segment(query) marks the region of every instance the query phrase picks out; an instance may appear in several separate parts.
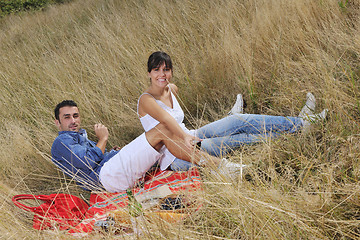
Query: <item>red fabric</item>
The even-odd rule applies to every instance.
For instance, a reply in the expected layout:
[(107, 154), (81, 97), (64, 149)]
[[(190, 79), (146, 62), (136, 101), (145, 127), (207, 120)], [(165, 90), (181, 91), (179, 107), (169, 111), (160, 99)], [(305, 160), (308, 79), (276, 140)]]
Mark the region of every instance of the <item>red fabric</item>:
[[(90, 204), (91, 206), (86, 214), (85, 219), (77, 226), (69, 231), (69, 233), (74, 235), (92, 232), (95, 221), (106, 220), (109, 212), (117, 209), (126, 207), (128, 204), (128, 199), (126, 191), (116, 193), (101, 193), (91, 194), (90, 199)], [(188, 192), (200, 190), (202, 189), (202, 183), (197, 168), (193, 168), (186, 172), (160, 171), (151, 176), (147, 177), (143, 188), (134, 188), (133, 191), (136, 194), (141, 194), (152, 191), (161, 186), (166, 184), (173, 193), (177, 193), (181, 191), (188, 191)]]
[[(83, 200), (75, 196), (69, 194), (65, 194), (59, 193), (60, 194), (40, 195), (35, 195), (27, 194), (17, 195), (12, 198), (13, 203), (20, 208), (35, 213), (33, 220), (33, 227), (38, 230), (53, 229), (65, 230), (75, 226), (81, 222), (85, 215), (89, 207), (89, 205)], [(19, 202), (21, 200), (39, 200), (44, 203), (36, 207), (31, 207)]]

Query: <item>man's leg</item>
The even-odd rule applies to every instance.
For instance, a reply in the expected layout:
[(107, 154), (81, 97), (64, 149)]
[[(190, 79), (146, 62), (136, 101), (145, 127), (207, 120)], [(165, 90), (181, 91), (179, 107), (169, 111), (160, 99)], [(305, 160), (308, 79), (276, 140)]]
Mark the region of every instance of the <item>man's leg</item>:
[(169, 168), (173, 171), (188, 171), (190, 168), (198, 166), (190, 162), (177, 158), (175, 158), (175, 159), (169, 166)]
[(110, 192), (117, 192), (125, 190), (130, 187), (133, 187), (136, 181), (142, 177), (154, 164), (161, 156), (159, 152), (150, 145), (146, 137), (145, 132), (125, 146), (115, 155), (107, 161), (101, 169), (99, 174), (100, 180), (105, 189)]

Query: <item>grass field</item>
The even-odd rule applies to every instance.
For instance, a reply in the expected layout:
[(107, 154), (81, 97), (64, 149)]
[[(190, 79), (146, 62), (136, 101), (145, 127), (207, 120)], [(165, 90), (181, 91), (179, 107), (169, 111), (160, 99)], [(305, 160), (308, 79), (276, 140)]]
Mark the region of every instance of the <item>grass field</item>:
[[(54, 167), (50, 158), (50, 147), (58, 132), (54, 125), (53, 108), (60, 100), (73, 99), (79, 104), (84, 128), (94, 138), (93, 123), (100, 122), (108, 126), (111, 135), (108, 145), (125, 145), (141, 133), (142, 129), (136, 113), (137, 98), (148, 85), (146, 62), (152, 51), (163, 50), (171, 55), (174, 66), (174, 82), (180, 89), (179, 99), (184, 110), (188, 127), (194, 128), (225, 116), (240, 92), (248, 102), (246, 112), (276, 115), (297, 116), (305, 101), (306, 92), (311, 91), (317, 98), (317, 110), (329, 109), (328, 120), (313, 125), (309, 133), (283, 136), (275, 140), (239, 149), (228, 155), (233, 161), (251, 164), (247, 177), (228, 185), (205, 185), (206, 204), (196, 216), (179, 225), (163, 227), (154, 225), (145, 238), (158, 239), (358, 239), (360, 235), (360, 112), (360, 31), (360, 0), (338, 1), (298, 0), (150, 1), (83, 0), (49, 7), (41, 11), (6, 16), (0, 19), (0, 200), (0, 239), (68, 238), (60, 233), (44, 233), (33, 230), (31, 223), (32, 216), (11, 204), (12, 195), (23, 193), (44, 194), (67, 192), (88, 198), (88, 194), (80, 189)], [(112, 235), (105, 235), (104, 239), (114, 239)]]

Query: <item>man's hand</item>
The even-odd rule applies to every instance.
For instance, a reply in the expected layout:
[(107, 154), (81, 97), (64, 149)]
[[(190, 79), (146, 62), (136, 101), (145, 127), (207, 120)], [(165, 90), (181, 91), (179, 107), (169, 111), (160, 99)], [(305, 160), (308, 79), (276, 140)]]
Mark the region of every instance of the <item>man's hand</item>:
[(100, 148), (103, 153), (105, 152), (107, 142), (109, 134), (107, 127), (100, 123), (96, 124), (95, 124), (94, 128), (95, 132), (96, 135), (99, 140), (96, 146)]
[(95, 133), (98, 139), (101, 140), (106, 140), (107, 142), (109, 134), (107, 127), (106, 128), (103, 124), (99, 123), (97, 124), (95, 124), (94, 127)]
[(113, 150), (118, 151), (122, 148), (118, 146), (115, 146), (111, 149)]

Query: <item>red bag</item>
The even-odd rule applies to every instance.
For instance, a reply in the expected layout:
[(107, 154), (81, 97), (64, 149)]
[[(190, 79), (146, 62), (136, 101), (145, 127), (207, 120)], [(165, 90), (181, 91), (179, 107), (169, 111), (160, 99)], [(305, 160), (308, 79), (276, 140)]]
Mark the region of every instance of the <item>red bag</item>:
[[(83, 200), (75, 196), (69, 194), (65, 194), (59, 193), (60, 194), (40, 195), (35, 195), (27, 194), (17, 195), (12, 198), (13, 203), (20, 208), (35, 213), (33, 220), (33, 227), (38, 230), (53, 229), (65, 230), (75, 226), (84, 218), (85, 214), (89, 207), (89, 205)], [(19, 202), (19, 200), (27, 200), (29, 199), (36, 200), (40, 200), (44, 202), (40, 205), (36, 207), (27, 206)]]

